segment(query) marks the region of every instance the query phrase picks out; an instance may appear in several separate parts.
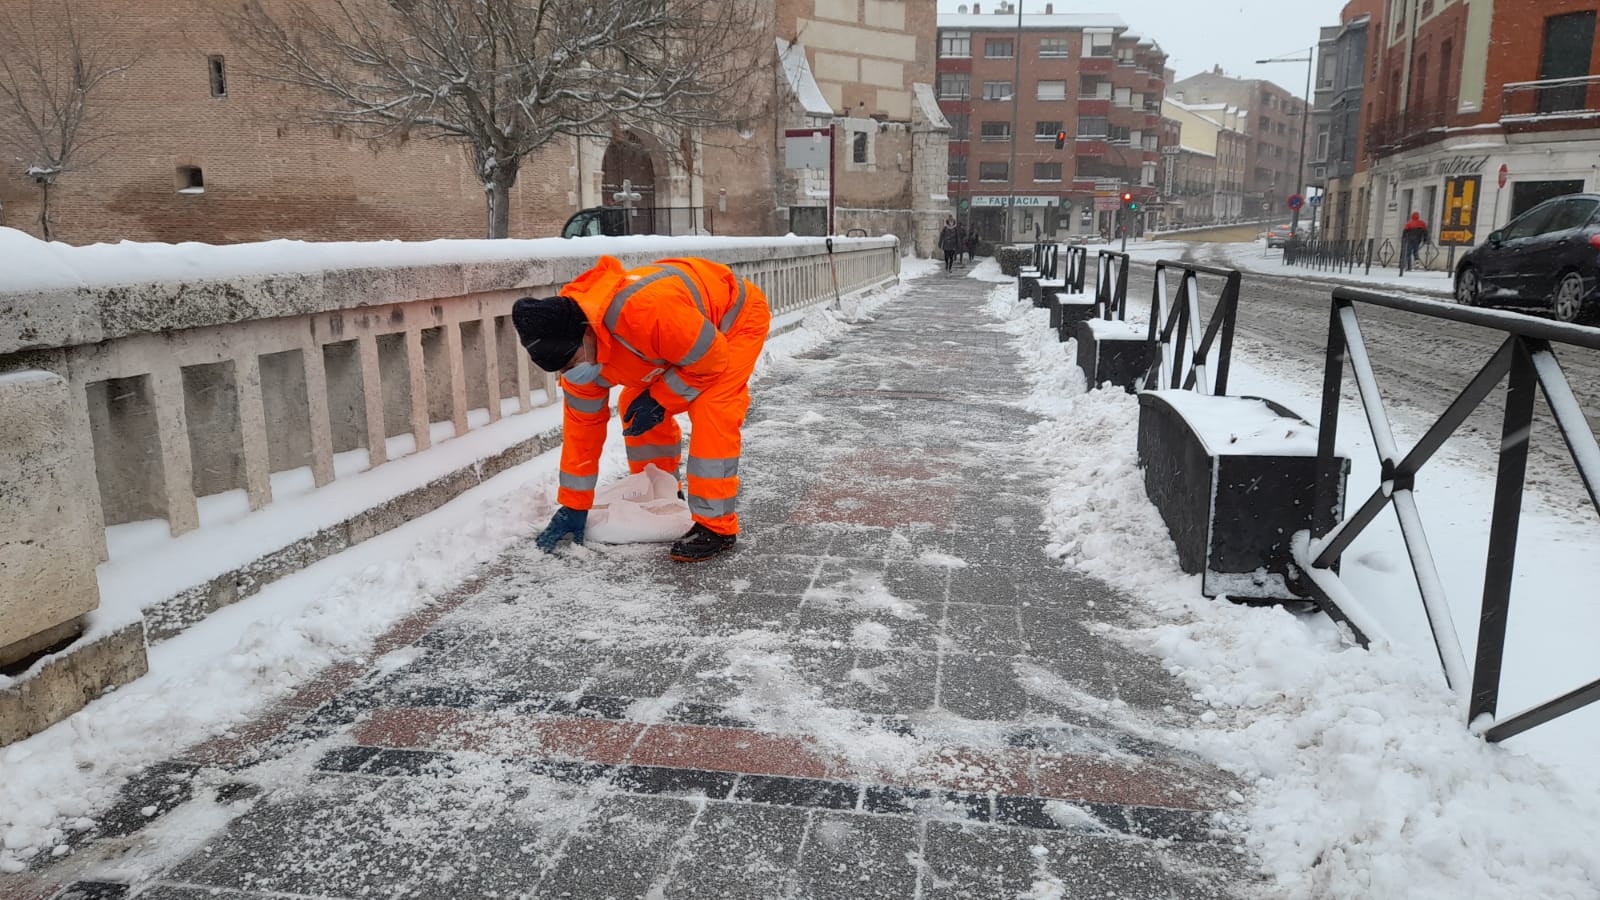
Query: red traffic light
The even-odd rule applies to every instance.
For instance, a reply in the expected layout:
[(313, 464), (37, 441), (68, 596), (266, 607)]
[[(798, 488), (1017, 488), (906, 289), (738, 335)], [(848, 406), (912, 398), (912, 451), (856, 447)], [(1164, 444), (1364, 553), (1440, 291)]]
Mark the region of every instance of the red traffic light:
[(1133, 199), (1133, 195), (1129, 192), (1122, 193), (1122, 201), (1126, 204), (1131, 203)]
[(1056, 134), (1054, 146), (1058, 150), (1063, 148), (1067, 137), (1066, 132), (1061, 131)]

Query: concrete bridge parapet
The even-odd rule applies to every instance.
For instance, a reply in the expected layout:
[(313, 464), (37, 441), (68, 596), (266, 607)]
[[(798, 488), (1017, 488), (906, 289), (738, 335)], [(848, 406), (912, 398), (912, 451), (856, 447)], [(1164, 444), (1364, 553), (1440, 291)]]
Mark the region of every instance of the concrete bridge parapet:
[[(365, 471), (505, 418), (555, 404), (555, 380), (531, 366), (510, 325), (511, 305), (518, 296), (551, 294), (609, 252), (630, 266), (672, 256), (703, 256), (726, 263), (766, 292), (777, 323), (836, 295), (897, 280), (901, 245), (892, 237), (836, 240), (831, 253), (820, 239), (617, 239), (434, 242), (422, 244), (292, 244), (178, 247), (144, 245), (116, 258), (116, 247), (68, 248), (38, 242), (36, 270), (0, 280), (0, 416), (7, 424), (0, 455), (0, 716), (27, 721), (0, 722), (0, 745), (37, 732), (111, 685), (79, 684), (76, 705), (25, 703), (27, 683), (68, 654), (99, 606), (94, 566), (108, 558), (106, 528), (160, 519), (174, 538), (199, 527), (202, 498), (241, 491), (253, 512), (273, 504), (274, 476), (301, 469), (315, 489), (333, 484), (349, 454), (364, 455)], [(446, 477), (425, 498), (349, 523), (339, 540), (324, 539), (315, 551), (278, 548), (277, 562), (206, 588), (160, 622), (146, 621), (154, 640), (286, 572), (383, 530), (470, 487), (469, 479)], [(555, 433), (508, 450), (514, 457), (469, 465), (482, 478), (555, 443)], [(122, 621), (115, 646), (140, 655), (139, 664), (97, 667), (130, 678), (142, 671), (143, 640), (129, 641)]]

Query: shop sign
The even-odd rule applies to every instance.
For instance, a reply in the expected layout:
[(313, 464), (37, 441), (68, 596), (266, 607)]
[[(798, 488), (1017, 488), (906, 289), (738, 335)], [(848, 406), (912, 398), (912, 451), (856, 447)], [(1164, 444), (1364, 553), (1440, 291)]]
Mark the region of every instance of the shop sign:
[(1475, 227), (1478, 197), (1481, 192), (1481, 175), (1459, 175), (1446, 178), (1445, 183), (1443, 222), (1438, 233), (1438, 245), (1443, 246), (1472, 246), (1476, 244)]

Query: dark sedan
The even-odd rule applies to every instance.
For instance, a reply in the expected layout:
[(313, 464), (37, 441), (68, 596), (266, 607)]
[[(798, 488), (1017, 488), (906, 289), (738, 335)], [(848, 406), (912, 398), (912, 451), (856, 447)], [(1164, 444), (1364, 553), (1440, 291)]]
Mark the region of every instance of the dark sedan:
[(1528, 210), (1463, 257), (1455, 273), (1455, 297), (1461, 303), (1471, 305), (1537, 306), (1548, 309), (1554, 318), (1570, 323), (1593, 315), (1596, 291), (1600, 286), (1600, 194), (1575, 194), (1554, 198)]

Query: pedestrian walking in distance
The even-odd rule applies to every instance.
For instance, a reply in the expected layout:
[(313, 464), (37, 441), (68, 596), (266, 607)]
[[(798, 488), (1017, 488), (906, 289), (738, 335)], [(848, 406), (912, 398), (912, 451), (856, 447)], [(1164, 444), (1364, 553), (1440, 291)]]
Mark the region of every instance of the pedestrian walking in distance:
[(945, 224), (939, 235), (938, 243), (944, 254), (946, 272), (952, 271), (954, 263), (961, 250), (961, 235), (953, 217), (947, 217)]
[(545, 371), (561, 373), (564, 414), (557, 511), (535, 543), (548, 552), (569, 536), (580, 545), (594, 499), (600, 458), (610, 416), (609, 391), (620, 385), (619, 407), (630, 471), (638, 474), (651, 464), (676, 476), (682, 448), (676, 414), (687, 413), (692, 427), (686, 471), (688, 504), (694, 523), (689, 532), (671, 546), (670, 557), (678, 561), (705, 561), (735, 545), (739, 528), (736, 506), (743, 423), (749, 404), (748, 384), (770, 329), (770, 311), (763, 291), (719, 263), (697, 258), (667, 259), (628, 271), (611, 256), (602, 256), (597, 265), (562, 288), (558, 296), (518, 299), (511, 315), (520, 340), (534, 364)]
[(1404, 261), (1402, 269), (1414, 269), (1422, 246), (1427, 242), (1429, 235), (1428, 226), (1417, 211), (1413, 211), (1409, 219), (1403, 227), (1402, 240), (1403, 257)]

